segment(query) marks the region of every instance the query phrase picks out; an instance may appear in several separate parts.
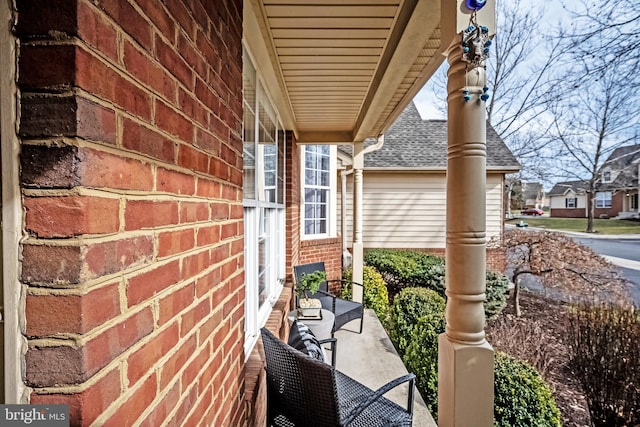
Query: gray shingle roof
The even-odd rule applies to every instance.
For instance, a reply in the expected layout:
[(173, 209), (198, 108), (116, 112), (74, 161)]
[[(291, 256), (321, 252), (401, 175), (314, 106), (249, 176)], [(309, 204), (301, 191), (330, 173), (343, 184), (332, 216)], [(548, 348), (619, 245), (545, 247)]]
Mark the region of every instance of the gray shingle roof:
[(589, 185), (588, 181), (580, 180), (576, 181), (568, 181), (560, 182), (556, 183), (552, 189), (547, 193), (548, 196), (561, 195), (565, 194), (568, 189), (572, 189), (575, 193), (584, 193), (588, 189)]
[(600, 170), (609, 169), (613, 171), (619, 171), (614, 181), (610, 183), (603, 183), (598, 187), (603, 190), (606, 189), (621, 189), (634, 188), (638, 186), (638, 166), (640, 163), (640, 144), (627, 146), (616, 148), (611, 154)]
[[(447, 120), (422, 120), (420, 115), (413, 101), (400, 115), (385, 134), (385, 142), (381, 149), (365, 155), (365, 169), (446, 169), (447, 157)], [(515, 171), (520, 170), (520, 164), (492, 127), (487, 123), (487, 169)], [(338, 148), (351, 156), (352, 149), (350, 145), (346, 146), (342, 145)], [(365, 145), (373, 144), (376, 140), (366, 140)]]

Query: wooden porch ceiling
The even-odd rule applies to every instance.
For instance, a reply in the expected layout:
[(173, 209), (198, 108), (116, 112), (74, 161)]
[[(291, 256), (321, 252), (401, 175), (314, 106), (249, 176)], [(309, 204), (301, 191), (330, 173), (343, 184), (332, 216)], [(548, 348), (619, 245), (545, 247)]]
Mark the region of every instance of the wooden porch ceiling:
[(440, 30), (440, 0), (252, 0), (245, 3), (245, 42), (256, 59), (287, 128), (293, 129), (299, 142), (345, 142), (360, 141), (383, 133), (443, 61)]

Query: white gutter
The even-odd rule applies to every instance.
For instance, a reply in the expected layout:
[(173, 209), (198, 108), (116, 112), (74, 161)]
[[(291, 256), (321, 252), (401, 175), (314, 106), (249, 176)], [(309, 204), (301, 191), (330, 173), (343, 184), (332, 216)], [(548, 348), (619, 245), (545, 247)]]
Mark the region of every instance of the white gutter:
[(372, 145), (367, 147), (362, 151), (362, 155), (376, 151), (377, 151), (383, 147), (384, 143), (384, 134), (383, 134), (379, 136), (378, 135), (377, 141), (376, 143)]
[[(352, 192), (353, 202), (352, 263), (353, 281), (359, 283), (363, 283), (363, 267), (364, 263), (362, 235), (363, 233), (362, 207), (363, 203), (363, 183), (364, 155), (380, 149), (384, 143), (384, 135), (379, 135), (375, 144), (369, 147), (363, 148), (363, 142), (354, 142), (352, 158), (352, 169), (354, 173), (353, 194)], [(354, 301), (363, 301), (363, 295), (359, 295), (353, 294)], [(345, 252), (345, 258), (348, 258)]]
[[(342, 243), (343, 263), (343, 267), (347, 267), (349, 265), (345, 265), (345, 257), (348, 252), (346, 238), (347, 234), (346, 211), (346, 203), (347, 199), (346, 195), (347, 191), (347, 186), (346, 182), (347, 176), (353, 173), (353, 169), (352, 168), (348, 169), (341, 170), (341, 223)], [(349, 262), (350, 265), (350, 259)]]

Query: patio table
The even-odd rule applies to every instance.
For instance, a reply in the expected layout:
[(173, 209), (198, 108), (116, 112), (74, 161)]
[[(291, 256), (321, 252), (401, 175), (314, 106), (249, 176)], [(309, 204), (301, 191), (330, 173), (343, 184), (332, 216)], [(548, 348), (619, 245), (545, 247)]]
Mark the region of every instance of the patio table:
[(307, 325), (319, 341), (320, 340), (327, 339), (332, 337), (332, 331), (334, 326), (335, 316), (330, 310), (322, 309), (321, 312), (321, 319), (315, 319), (299, 318), (297, 310), (289, 311), (288, 316), (290, 321), (298, 320)]

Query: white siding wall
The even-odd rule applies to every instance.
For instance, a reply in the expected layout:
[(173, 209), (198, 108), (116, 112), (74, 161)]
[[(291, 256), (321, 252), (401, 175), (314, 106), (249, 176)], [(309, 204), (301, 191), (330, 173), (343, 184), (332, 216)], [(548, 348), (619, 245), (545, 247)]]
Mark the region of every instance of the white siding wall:
[[(363, 242), (365, 248), (444, 248), (446, 228), (446, 179), (444, 173), (386, 173), (371, 171), (364, 172), (363, 218)], [(487, 176), (487, 238), (499, 235), (501, 230), (503, 213), (503, 183), (501, 174), (492, 174)], [(351, 247), (353, 218), (352, 203), (352, 175), (347, 180), (347, 243)], [(341, 210), (339, 205), (338, 212), (338, 222)], [(338, 203), (342, 200), (339, 194)]]
[(577, 197), (577, 208), (585, 209), (586, 205), (586, 195), (580, 195), (576, 196), (573, 192), (562, 196), (550, 196), (550, 209), (566, 209), (565, 200), (567, 198), (572, 198)]

